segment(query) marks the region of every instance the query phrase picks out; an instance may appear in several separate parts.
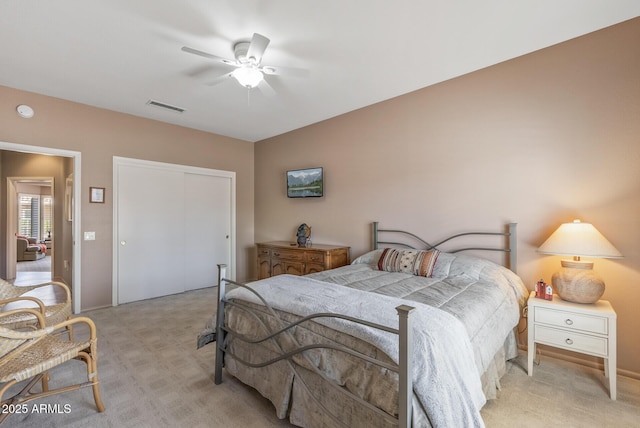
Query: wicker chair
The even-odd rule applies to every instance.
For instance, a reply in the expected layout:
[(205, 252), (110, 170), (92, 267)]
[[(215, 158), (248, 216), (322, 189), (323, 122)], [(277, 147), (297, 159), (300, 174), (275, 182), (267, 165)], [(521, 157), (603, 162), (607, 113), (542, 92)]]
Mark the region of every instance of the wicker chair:
[[(91, 319), (84, 317), (79, 317), (63, 321), (62, 323), (41, 328), (45, 321), (41, 313), (34, 309), (21, 309), (0, 314), (0, 318), (13, 316), (13, 312), (25, 312), (39, 320), (35, 330), (27, 330), (17, 331), (0, 326), (0, 388), (0, 399), (2, 407), (20, 404), (37, 399), (90, 386), (93, 388), (94, 401), (99, 412), (103, 412), (105, 408), (101, 399), (98, 386), (97, 363), (97, 341), (95, 325)], [(73, 359), (82, 359), (87, 365), (87, 381), (50, 390), (49, 385), (49, 370)], [(81, 322), (89, 327), (89, 339), (80, 341), (75, 341), (53, 332)], [(26, 384), (19, 392), (8, 398), (4, 398), (5, 393), (17, 383), (27, 380)], [(42, 390), (34, 392), (32, 390), (41, 381)], [(0, 424), (4, 421), (9, 413), (0, 414)]]
[[(71, 299), (71, 293), (69, 287), (63, 283), (53, 281), (31, 286), (16, 286), (0, 278), (0, 310), (5, 311), (12, 309), (17, 309), (29, 306), (37, 307), (45, 317), (46, 325), (53, 325), (58, 324), (70, 318), (72, 314)], [(15, 311), (12, 316), (5, 316), (0, 319), (0, 326), (12, 329), (18, 329), (28, 327), (35, 327), (37, 324), (37, 319), (32, 313), (21, 311)], [(37, 295), (38, 291), (43, 291), (44, 287), (54, 286), (62, 289), (65, 296), (63, 302), (47, 305), (36, 297), (27, 295), (27, 293)], [(71, 328), (68, 328), (69, 331), (71, 335)]]

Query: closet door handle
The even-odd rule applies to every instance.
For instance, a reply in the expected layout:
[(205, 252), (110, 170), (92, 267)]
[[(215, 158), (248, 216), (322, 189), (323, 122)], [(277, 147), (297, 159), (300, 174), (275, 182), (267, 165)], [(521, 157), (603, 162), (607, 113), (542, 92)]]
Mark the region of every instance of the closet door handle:
[(121, 240), (120, 243), (121, 246), (125, 246), (126, 245), (126, 241), (125, 240)]

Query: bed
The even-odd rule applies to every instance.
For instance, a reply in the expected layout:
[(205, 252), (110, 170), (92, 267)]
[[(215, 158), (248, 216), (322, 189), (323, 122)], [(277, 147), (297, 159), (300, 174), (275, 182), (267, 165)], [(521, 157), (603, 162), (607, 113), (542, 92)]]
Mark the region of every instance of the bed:
[[(218, 312), (201, 337), (217, 341), (215, 384), (222, 383), (222, 370), (253, 387), (273, 403), (279, 418), (288, 418), (293, 425), (311, 427), (336, 426), (361, 427), (419, 427), (484, 426), (479, 410), (487, 400), (494, 398), (507, 360), (517, 356), (516, 329), (528, 291), (514, 271), (516, 266), (516, 224), (510, 224), (507, 231), (457, 234), (433, 245), (408, 232), (382, 228), (372, 223), (373, 250), (354, 260), (349, 266), (304, 276), (281, 275), (246, 284), (225, 280), (225, 265), (219, 265)], [(465, 243), (461, 248), (440, 250), (453, 242), (479, 236), (500, 240), (496, 248)], [(480, 251), (504, 252), (511, 270), (475, 254)], [(385, 240), (387, 236), (400, 236), (401, 240)]]

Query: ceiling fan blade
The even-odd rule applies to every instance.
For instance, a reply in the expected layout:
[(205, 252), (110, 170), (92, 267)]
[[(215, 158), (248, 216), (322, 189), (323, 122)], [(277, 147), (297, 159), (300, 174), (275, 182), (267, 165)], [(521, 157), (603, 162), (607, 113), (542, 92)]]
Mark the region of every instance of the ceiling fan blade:
[(208, 63), (203, 63), (188, 70), (183, 73), (187, 76), (194, 78), (200, 77), (216, 69), (216, 67), (214, 64), (207, 62)]
[(205, 85), (209, 86), (214, 86), (229, 80), (232, 76), (232, 75), (231, 71), (230, 73), (226, 73), (214, 79), (210, 82)]
[(223, 63), (229, 65), (236, 66), (236, 61), (223, 58), (206, 52), (195, 49), (185, 46), (180, 49), (185, 52), (201, 56), (206, 58), (215, 60)]
[(272, 97), (276, 96), (276, 93), (274, 89), (268, 82), (266, 79), (263, 79), (258, 86), (258, 88), (263, 95), (267, 97)]
[(259, 64), (265, 51), (267, 47), (271, 40), (264, 36), (257, 33), (254, 33), (247, 51), (246, 57), (248, 59), (255, 58), (255, 64)]
[(260, 68), (265, 74), (270, 75), (276, 75), (294, 77), (300, 77), (304, 78), (310, 76), (310, 71), (306, 69), (297, 68), (291, 67), (269, 66), (265, 66)]

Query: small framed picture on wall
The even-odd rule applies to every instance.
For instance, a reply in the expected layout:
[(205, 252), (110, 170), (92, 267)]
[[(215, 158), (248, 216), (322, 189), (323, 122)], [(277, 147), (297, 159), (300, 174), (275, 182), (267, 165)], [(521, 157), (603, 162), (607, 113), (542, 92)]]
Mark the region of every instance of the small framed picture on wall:
[(90, 187), (90, 202), (93, 203), (103, 203), (105, 202), (104, 197), (105, 188), (99, 187)]

